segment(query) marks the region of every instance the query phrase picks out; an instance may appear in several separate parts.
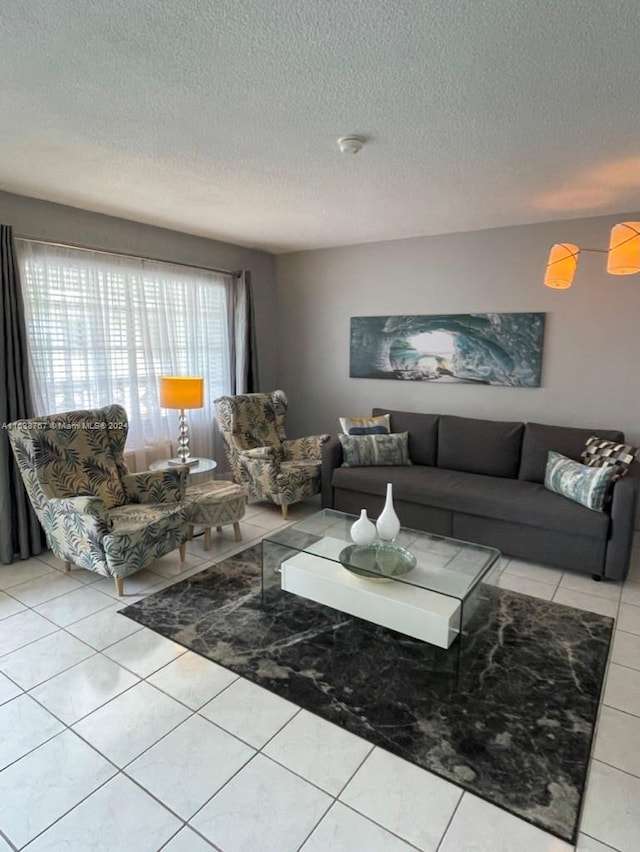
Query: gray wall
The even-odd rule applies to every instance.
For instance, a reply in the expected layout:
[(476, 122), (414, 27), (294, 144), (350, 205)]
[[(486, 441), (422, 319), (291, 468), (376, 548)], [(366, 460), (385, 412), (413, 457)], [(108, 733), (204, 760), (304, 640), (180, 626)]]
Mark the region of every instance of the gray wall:
[[(291, 436), (326, 431), (336, 434), (339, 415), (362, 415), (376, 406), (495, 419), (527, 420), (557, 424), (622, 429), (636, 446), (640, 441), (640, 275), (617, 277), (606, 274), (606, 255), (582, 253), (572, 289), (554, 292), (542, 284), (549, 246), (556, 242), (572, 242), (592, 248), (607, 248), (611, 224), (640, 219), (639, 213), (614, 217), (601, 217), (294, 253), (277, 257), (278, 303), (278, 383), (289, 394)], [(349, 378), (349, 319), (355, 315), (485, 312), (542, 311), (547, 313), (541, 388), (532, 389)]]
[(274, 257), (268, 253), (134, 222), (0, 191), (0, 222), (14, 226), (14, 234), (45, 240), (67, 242), (89, 247), (118, 252), (131, 253), (176, 263), (187, 263), (231, 270), (246, 269), (251, 270), (255, 301), (260, 381), (262, 388), (269, 389), (276, 385), (276, 338), (273, 332), (277, 316), (277, 300)]

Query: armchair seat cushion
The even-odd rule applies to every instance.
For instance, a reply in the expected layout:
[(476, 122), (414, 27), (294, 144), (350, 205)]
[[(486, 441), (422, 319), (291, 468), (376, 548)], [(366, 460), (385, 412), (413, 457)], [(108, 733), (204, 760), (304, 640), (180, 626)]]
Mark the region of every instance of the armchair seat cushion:
[(321, 464), (310, 464), (302, 462), (282, 462), (280, 465), (280, 472), (278, 475), (278, 480), (284, 483), (303, 483), (310, 479), (319, 479), (321, 471)]
[(112, 524), (111, 534), (117, 535), (131, 533), (151, 527), (155, 524), (163, 524), (167, 522), (173, 522), (184, 523), (186, 519), (186, 507), (180, 503), (168, 503), (166, 504), (129, 504), (109, 510), (109, 519)]
[(131, 504), (113, 509), (108, 514), (113, 525), (112, 530), (102, 541), (108, 568), (107, 572), (110, 576), (123, 577), (142, 569), (155, 559), (180, 546), (185, 540), (187, 520), (187, 507), (185, 503), (157, 504)]
[(293, 474), (298, 471), (301, 471), (310, 476), (320, 476), (321, 463), (309, 463), (309, 461), (295, 460), (293, 461), (285, 461), (281, 462), (280, 467), (281, 472)]

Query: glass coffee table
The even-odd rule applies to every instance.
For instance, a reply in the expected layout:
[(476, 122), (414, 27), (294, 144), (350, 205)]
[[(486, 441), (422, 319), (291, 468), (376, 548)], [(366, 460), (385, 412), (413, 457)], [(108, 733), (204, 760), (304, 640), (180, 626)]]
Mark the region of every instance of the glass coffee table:
[(376, 541), (369, 545), (353, 545), (350, 534), (351, 525), (357, 520), (356, 516), (325, 509), (297, 523), (270, 534), (263, 540), (262, 583), (262, 604), (267, 606), (271, 595), (280, 591), (291, 593), (399, 632), (442, 648), (449, 648), (457, 637), (462, 635), (477, 605), (481, 588), (501, 555), (496, 549), (415, 530), (403, 528), (394, 542)]

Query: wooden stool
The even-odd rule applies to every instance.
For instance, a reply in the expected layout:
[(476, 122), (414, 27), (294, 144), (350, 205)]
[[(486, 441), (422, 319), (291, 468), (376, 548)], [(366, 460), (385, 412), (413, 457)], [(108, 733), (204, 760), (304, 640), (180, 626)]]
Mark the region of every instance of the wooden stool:
[(203, 526), (205, 531), (204, 536), (204, 550), (209, 550), (211, 545), (211, 527), (216, 527), (217, 531), (221, 532), (223, 525), (233, 524), (235, 540), (240, 542), (242, 538), (239, 522), (245, 513), (247, 497), (244, 491), (240, 486), (228, 481), (217, 480), (210, 480), (188, 486), (185, 497), (185, 503), (188, 504), (187, 517), (193, 534), (193, 525)]

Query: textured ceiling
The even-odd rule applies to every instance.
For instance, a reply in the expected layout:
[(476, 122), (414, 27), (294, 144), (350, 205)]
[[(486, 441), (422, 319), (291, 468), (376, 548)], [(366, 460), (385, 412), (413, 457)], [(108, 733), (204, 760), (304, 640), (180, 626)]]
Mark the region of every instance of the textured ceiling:
[[(209, 0), (2, 0), (0, 7), (0, 187), (9, 191), (276, 252), (609, 213), (640, 207), (640, 2), (634, 0)], [(358, 155), (340, 155), (334, 140), (348, 133), (360, 133), (370, 140)]]

